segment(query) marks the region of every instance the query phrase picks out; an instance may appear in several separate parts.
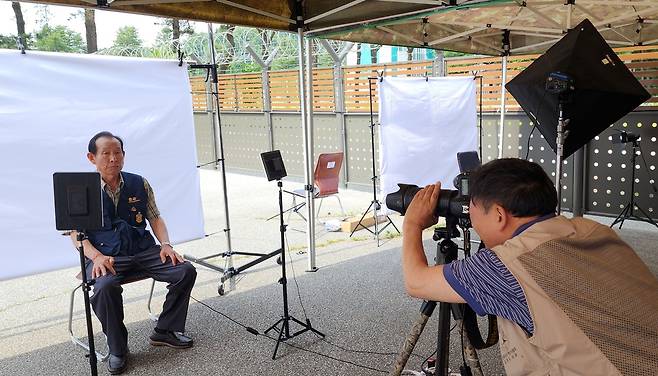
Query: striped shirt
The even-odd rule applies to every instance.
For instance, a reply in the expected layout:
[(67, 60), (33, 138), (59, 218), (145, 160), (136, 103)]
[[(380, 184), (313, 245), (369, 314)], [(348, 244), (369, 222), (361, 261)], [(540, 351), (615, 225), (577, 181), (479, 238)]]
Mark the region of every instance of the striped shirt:
[[(160, 214), (155, 201), (155, 196), (152, 188), (148, 182), (147, 179), (142, 177), (144, 185), (145, 190), (147, 195), (147, 207), (146, 218), (150, 221), (153, 219), (158, 218)], [(118, 189), (113, 192), (109, 185), (103, 180), (101, 180), (101, 187), (108, 195), (112, 200), (116, 209), (118, 205), (121, 191), (124, 185), (123, 175), (119, 174), (120, 180)]]
[[(471, 307), (480, 316), (488, 314), (499, 316), (516, 323), (532, 336), (534, 332), (534, 326), (524, 292), (517, 280), (492, 250), (484, 248), (471, 257), (455, 261), (445, 266), (443, 272), (448, 283)], [(521, 226), (512, 236), (516, 236), (534, 224), (555, 216), (553, 213), (538, 218)]]

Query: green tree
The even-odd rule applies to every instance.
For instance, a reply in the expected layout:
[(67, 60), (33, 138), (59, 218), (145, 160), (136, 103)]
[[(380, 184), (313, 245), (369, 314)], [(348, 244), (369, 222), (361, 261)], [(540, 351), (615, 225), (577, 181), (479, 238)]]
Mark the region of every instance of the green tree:
[(47, 24), (44, 24), (41, 29), (37, 31), (34, 45), (37, 50), (46, 51), (84, 53), (86, 48), (81, 35), (65, 26), (61, 25), (52, 27)]
[(143, 43), (136, 28), (133, 26), (125, 26), (118, 29), (117, 32), (116, 37), (113, 43), (113, 47), (125, 48), (136, 49), (140, 49), (143, 47)]

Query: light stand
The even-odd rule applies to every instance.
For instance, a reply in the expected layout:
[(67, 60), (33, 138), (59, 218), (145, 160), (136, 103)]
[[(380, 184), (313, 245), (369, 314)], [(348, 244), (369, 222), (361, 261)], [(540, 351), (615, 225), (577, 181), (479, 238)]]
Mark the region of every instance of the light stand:
[[(324, 338), (325, 335), (312, 327), (310, 320), (306, 317), (306, 322), (302, 322), (289, 314), (288, 303), (286, 265), (285, 256), (286, 252), (285, 247), (285, 238), (286, 226), (283, 219), (283, 192), (281, 180), (277, 180), (277, 185), (279, 189), (278, 198), (279, 203), (280, 233), (280, 249), (274, 252), (280, 254), (281, 274), (282, 276), (279, 282), (282, 286), (283, 306), (283, 316), (264, 332), (266, 334), (274, 329), (279, 332), (276, 344), (273, 352), (272, 359), (275, 360), (280, 343), (299, 335), (307, 331), (311, 331)], [(293, 333), (290, 332), (290, 323), (291, 321), (300, 325), (303, 328)]]
[[(631, 181), (630, 200), (619, 215), (616, 218), (610, 226), (612, 227), (619, 222), (619, 229), (621, 229), (625, 220), (630, 218), (646, 222), (658, 227), (658, 224), (649, 216), (645, 210), (635, 203), (635, 170), (637, 154), (637, 150), (639, 147), (639, 137), (630, 134), (626, 134), (632, 144), (631, 169), (632, 170), (631, 177)], [(633, 210), (636, 208), (643, 213), (646, 218), (635, 215)]]
[[(375, 127), (373, 109), (372, 80), (381, 79), (376, 77), (374, 78), (368, 78), (369, 90), (370, 122), (371, 144), (372, 166), (372, 179), (373, 199), (368, 207), (364, 212), (358, 223), (352, 231), (350, 237), (360, 228), (362, 228), (374, 235), (377, 241), (378, 248), (380, 244), (380, 234), (391, 224), (399, 234), (399, 230), (388, 215), (386, 215), (387, 223), (380, 230), (377, 212), (381, 209), (381, 204), (377, 197), (376, 179), (377, 180), (375, 161), (376, 160), (375, 155), (374, 130)], [(375, 229), (374, 231), (363, 225), (363, 220), (369, 212), (372, 208), (373, 217)]]
[(570, 119), (565, 119), (564, 114), (564, 105), (570, 101), (570, 95), (575, 89), (575, 83), (573, 78), (567, 74), (555, 71), (548, 74), (545, 86), (545, 91), (552, 94), (556, 94), (558, 99), (558, 117), (556, 141), (556, 172), (555, 185), (557, 196), (557, 206), (556, 211), (558, 215), (561, 213), (562, 193), (561, 178), (562, 172), (562, 164), (564, 156), (564, 149), (565, 141), (570, 132), (567, 128)]
[(78, 252), (79, 250), (82, 282), (82, 288), (84, 300), (87, 331), (88, 336), (89, 358), (90, 367), (92, 376), (97, 376), (97, 357), (95, 349), (90, 303), (89, 292), (95, 280), (88, 280), (86, 272), (85, 263), (84, 248), (83, 241), (87, 238), (84, 230), (78, 230), (76, 239), (79, 243)]
[(53, 174), (53, 183), (56, 229), (68, 232), (72, 229), (77, 229), (76, 239), (79, 243), (78, 249), (80, 262), (88, 341), (88, 347), (82, 343), (74, 341), (89, 350), (89, 359), (91, 375), (97, 376), (97, 356), (95, 348), (90, 303), (89, 292), (95, 280), (88, 280), (85, 265), (84, 245), (83, 241), (87, 239), (86, 231), (99, 230), (103, 228), (103, 202), (101, 190), (101, 177), (98, 172), (84, 173), (75, 172), (71, 173), (57, 172)]

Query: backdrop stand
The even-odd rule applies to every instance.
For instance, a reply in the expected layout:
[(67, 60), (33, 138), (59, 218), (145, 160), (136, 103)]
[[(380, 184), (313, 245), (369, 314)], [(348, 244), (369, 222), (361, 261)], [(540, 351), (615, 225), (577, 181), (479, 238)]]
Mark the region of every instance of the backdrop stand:
[[(226, 172), (222, 130), (220, 115), (220, 109), (217, 65), (214, 44), (214, 38), (212, 28), (212, 24), (208, 23), (208, 27), (209, 45), (212, 63), (203, 65), (195, 64), (188, 66), (193, 69), (206, 69), (212, 81), (212, 95), (214, 100), (211, 104), (214, 109), (215, 114), (212, 118), (213, 128), (213, 134), (215, 141), (215, 168), (219, 167), (221, 172), (224, 203), (225, 225), (224, 231), (227, 243), (227, 251), (200, 258), (195, 257), (185, 254), (185, 258), (191, 262), (198, 264), (215, 271), (222, 273), (217, 290), (219, 295), (224, 295), (226, 292), (224, 285), (227, 280), (229, 281), (229, 291), (235, 290), (235, 276), (251, 267), (264, 261), (276, 255), (278, 251), (267, 253), (234, 252), (231, 245), (230, 224), (226, 178)], [(250, 262), (234, 269), (232, 255), (244, 255), (258, 258)], [(225, 263), (223, 268), (210, 263), (209, 260), (213, 259), (219, 257), (225, 258)]]
[[(385, 215), (387, 223), (380, 230), (379, 225), (379, 218), (377, 214), (380, 209), (381, 211), (381, 204), (377, 197), (377, 190), (376, 183), (378, 176), (376, 175), (375, 156), (374, 129), (375, 127), (373, 109), (373, 103), (372, 84), (373, 80), (384, 79), (381, 77), (368, 77), (369, 91), (370, 127), (371, 139), (372, 173), (372, 181), (373, 199), (368, 207), (364, 212), (358, 223), (352, 231), (350, 237), (360, 228), (363, 228), (375, 236), (378, 248), (380, 244), (380, 234), (391, 224), (399, 234), (399, 230), (388, 215)], [(372, 208), (374, 224), (374, 231), (363, 224), (363, 221)]]

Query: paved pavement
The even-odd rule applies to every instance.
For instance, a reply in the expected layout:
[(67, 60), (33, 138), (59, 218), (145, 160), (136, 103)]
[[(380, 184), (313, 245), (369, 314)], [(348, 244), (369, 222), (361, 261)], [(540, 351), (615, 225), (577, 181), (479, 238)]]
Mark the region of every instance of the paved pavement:
[[(144, 281), (124, 286), (125, 311), (131, 349), (129, 375), (180, 375), (205, 374), (228, 375), (372, 375), (385, 373), (389, 369), (405, 336), (417, 314), (420, 302), (407, 296), (402, 285), (400, 262), (401, 239), (394, 230), (384, 234), (379, 248), (370, 234), (360, 231), (351, 239), (346, 233), (325, 231), (322, 221), (342, 218), (336, 200), (327, 199), (316, 228), (318, 272), (306, 272), (305, 222), (292, 214), (288, 233), (288, 289), (291, 314), (303, 321), (308, 317), (313, 326), (327, 335), (326, 342), (307, 332), (289, 341), (294, 347), (283, 345), (276, 360), (271, 359), (274, 344), (269, 337), (249, 333), (241, 325), (252, 327), (261, 333), (280, 318), (282, 311), (281, 285), (277, 284), (281, 269), (272, 258), (240, 276), (235, 290), (224, 296), (217, 296), (218, 274), (200, 267), (188, 318), (188, 333), (195, 337), (195, 348), (182, 351), (148, 346), (147, 338), (153, 325), (148, 319), (146, 308), (149, 282)], [(0, 375), (89, 375), (89, 367), (82, 351), (68, 341), (67, 318), (70, 292), (76, 283), (76, 267), (7, 281), (0, 282)], [(263, 177), (229, 173), (228, 178), (233, 251), (268, 253), (279, 248), (278, 220), (265, 220), (278, 211), (277, 186)], [(220, 176), (216, 171), (202, 170), (201, 175), (205, 222), (208, 237), (176, 246), (180, 252), (200, 257), (226, 251), (226, 241), (222, 232), (224, 216)], [(632, 222), (626, 224), (621, 235), (637, 249), (654, 272), (658, 274), (658, 232), (646, 225)], [(436, 342), (436, 318), (432, 317), (409, 363), (409, 368), (418, 369), (423, 360), (432, 353)], [(348, 215), (358, 215), (368, 207), (373, 193), (343, 189), (341, 198)], [(483, 368), (488, 376), (503, 374), (497, 348), (480, 351)], [(82, 298), (77, 295), (74, 328), (77, 333), (85, 334)], [(451, 358), (456, 367), (461, 357), (457, 335), (452, 335)], [(158, 310), (167, 291), (163, 285), (157, 284), (153, 306)], [(431, 258), (436, 246), (426, 231), (426, 251)], [(102, 349), (104, 343), (98, 322), (94, 320), (95, 338)], [(285, 189), (299, 188), (301, 183), (285, 182)], [(249, 257), (234, 257), (236, 265), (249, 261)], [(107, 374), (104, 364), (99, 364), (99, 375)], [(395, 222), (401, 226), (401, 217), (393, 216)], [(225, 262), (217, 257), (214, 261), (221, 265)]]

